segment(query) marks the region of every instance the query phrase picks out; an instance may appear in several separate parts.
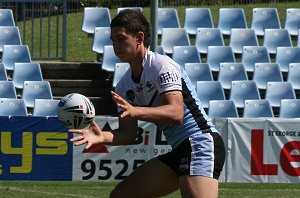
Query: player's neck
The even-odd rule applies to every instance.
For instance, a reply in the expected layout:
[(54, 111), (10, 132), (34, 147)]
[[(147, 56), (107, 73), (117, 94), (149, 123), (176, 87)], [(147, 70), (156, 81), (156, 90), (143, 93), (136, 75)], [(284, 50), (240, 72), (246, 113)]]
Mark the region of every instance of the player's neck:
[(132, 72), (133, 78), (135, 79), (139, 79), (142, 73), (143, 69), (143, 63), (145, 56), (147, 52), (147, 48), (143, 47), (143, 48), (140, 49), (142, 50), (139, 50), (135, 58), (131, 59), (133, 61), (129, 62)]

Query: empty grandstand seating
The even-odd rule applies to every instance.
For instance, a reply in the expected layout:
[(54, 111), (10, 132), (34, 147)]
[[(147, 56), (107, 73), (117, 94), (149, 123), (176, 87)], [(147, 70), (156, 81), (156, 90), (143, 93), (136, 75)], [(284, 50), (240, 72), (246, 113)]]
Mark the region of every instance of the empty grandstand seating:
[(101, 69), (111, 72), (113, 72), (115, 68), (115, 64), (120, 62), (119, 58), (115, 55), (114, 50), (112, 45), (107, 45), (105, 46), (104, 47), (103, 56), (103, 60), (101, 65)]
[(220, 81), (222, 85), (223, 89), (231, 90), (232, 81), (239, 80), (248, 80), (247, 74), (243, 63), (239, 63), (233, 62), (235, 63), (220, 63), (220, 68), (218, 77), (218, 81)]
[(57, 107), (60, 100), (52, 99), (35, 99), (34, 103), (34, 107), (32, 115), (35, 116), (41, 116), (52, 117), (56, 117), (57, 115)]
[(201, 63), (201, 59), (197, 49), (195, 46), (174, 46), (173, 48), (172, 59), (177, 63), (183, 67), (184, 67), (185, 63)]
[(258, 88), (261, 89), (265, 90), (267, 87), (267, 82), (282, 82), (283, 80), (282, 74), (280, 70), (279, 65), (275, 63), (256, 63), (255, 65), (255, 69), (253, 75), (253, 79), (256, 83)]
[(279, 117), (282, 118), (300, 118), (300, 99), (282, 99), (280, 103), (280, 110)]
[(212, 17), (211, 12), (209, 8), (186, 8), (185, 11), (184, 27), (189, 35), (196, 35), (197, 29), (198, 28), (213, 28), (214, 26)]
[(25, 81), (22, 93), (22, 99), (24, 100), (26, 107), (30, 109), (35, 107), (34, 106), (35, 99), (53, 99), (52, 92), (50, 85), (51, 84), (47, 81)]
[(39, 63), (15, 63), (13, 77), (12, 81), (13, 81), (15, 88), (19, 89), (23, 89), (24, 83), (24, 81), (42, 81), (43, 79), (41, 68)]
[(293, 88), (296, 90), (300, 90), (300, 63), (291, 63), (290, 62), (289, 67), (287, 78), (287, 81), (291, 83)]
[(7, 70), (14, 70), (14, 64), (18, 62), (22, 62), (27, 63), (31, 62), (31, 57), (28, 46), (26, 45), (4, 45), (2, 58), (2, 62)]
[(231, 100), (210, 100), (209, 102), (208, 115), (212, 118), (228, 118), (233, 117), (231, 118), (239, 117), (237, 109), (235, 106), (234, 102)]
[(283, 29), (265, 29), (265, 32), (263, 46), (265, 46), (270, 54), (276, 54), (277, 47), (290, 47), (292, 46), (292, 42), (289, 34), (287, 30)]
[(213, 81), (213, 77), (208, 64), (206, 63), (186, 63), (184, 67), (187, 74), (193, 85), (196, 87), (197, 81)]
[(163, 48), (165, 53), (168, 54), (172, 54), (173, 52), (173, 47), (176, 46), (189, 46), (190, 44), (189, 36), (184, 28), (163, 28), (162, 32), (161, 45)]
[(225, 96), (224, 91), (220, 82), (218, 81), (197, 81), (196, 84), (196, 91), (198, 96), (202, 103), (203, 107), (207, 109), (209, 106), (209, 101), (212, 100), (225, 100)]
[(207, 54), (208, 48), (208, 46), (224, 46), (224, 40), (222, 35), (220, 29), (216, 28), (197, 28), (196, 36), (195, 41), (195, 45), (197, 48), (199, 53), (203, 54)]
[(1, 62), (0, 64), (0, 81), (1, 81), (5, 80), (4, 81), (8, 80), (7, 73), (5, 68), (3, 64)]
[(15, 22), (12, 10), (10, 9), (0, 9), (0, 26), (15, 26)]
[(234, 101), (236, 107), (239, 108), (244, 108), (244, 102), (245, 100), (254, 99), (261, 99), (260, 96), (259, 91), (255, 82), (256, 81), (245, 80), (242, 80), (238, 81), (232, 81), (231, 91), (230, 94), (229, 99)]
[(2, 98), (0, 98), (0, 116), (26, 116), (28, 115), (24, 100), (22, 99), (3, 98)]
[(19, 29), (17, 26), (0, 26), (0, 52), (3, 52), (3, 49), (4, 45), (21, 45), (21, 39)]
[(266, 7), (268, 8), (253, 8), (252, 13), (251, 29), (253, 29), (258, 36), (264, 36), (265, 32), (265, 29), (281, 29), (281, 24), (280, 22), (277, 8), (272, 8)]
[(231, 29), (234, 28), (247, 28), (247, 24), (245, 15), (244, 10), (243, 8), (220, 8), (219, 10), (218, 27), (223, 35), (230, 35), (231, 33)]
[(270, 56), (265, 46), (244, 46), (243, 49), (242, 58), (241, 56), (241, 61), (244, 65), (247, 72), (249, 73), (253, 73), (255, 68), (255, 63), (270, 63), (271, 61)]
[(250, 29), (241, 29), (233, 28), (235, 29), (231, 29), (230, 39), (229, 46), (231, 46), (234, 53), (238, 54), (242, 54), (244, 45), (245, 46), (258, 46), (258, 42), (257, 37), (255, 34), (254, 30)]
[(113, 77), (113, 82), (112, 86), (115, 87), (116, 87), (117, 84), (120, 80), (130, 67), (131, 66), (127, 63), (121, 62), (123, 63), (116, 63), (115, 66)]
[(207, 58), (207, 62), (209, 65), (212, 72), (218, 72), (220, 69), (220, 63), (229, 62), (236, 62), (235, 59), (235, 57), (231, 47), (229, 46), (210, 46), (208, 47)]
[(163, 33), (163, 29), (166, 28), (180, 28), (180, 24), (178, 15), (177, 10), (178, 9), (172, 8), (158, 8), (157, 12), (157, 25), (158, 23), (157, 31), (158, 35), (162, 35)]
[(82, 31), (88, 34), (89, 35), (93, 35), (95, 30), (95, 27), (110, 27), (111, 16), (108, 8), (100, 7), (85, 7), (83, 13)]
[(273, 110), (268, 100), (265, 100), (261, 99), (263, 100), (245, 100), (245, 104), (243, 112), (243, 117), (246, 118), (251, 118), (268, 117), (274, 117), (274, 115)]
[(283, 72), (287, 73), (289, 68), (289, 64), (292, 63), (300, 63), (300, 48), (298, 47), (277, 47), (276, 60), (276, 62), (279, 66), (282, 72)]
[(111, 31), (110, 27), (96, 27), (95, 30), (93, 38), (92, 51), (96, 52), (98, 54), (103, 54), (104, 50), (104, 46), (107, 45), (112, 45), (112, 42), (110, 37), (111, 35)]
[(129, 9), (142, 12), (143, 10), (143, 8), (141, 7), (118, 7), (117, 9), (117, 13), (118, 13), (124, 10)]
[(281, 107), (280, 106), (280, 103), (282, 99), (296, 99), (295, 92), (290, 82), (268, 82), (267, 85), (266, 94), (265, 99), (269, 101), (272, 107), (277, 108)]
[(300, 23), (300, 16), (299, 18), (300, 9), (298, 8), (288, 8), (287, 10), (286, 8), (285, 24), (284, 28), (288, 31), (291, 36), (297, 36), (299, 35)]
[(12, 81), (0, 81), (0, 98), (15, 98), (15, 99), (17, 98), (16, 91), (14, 85)]

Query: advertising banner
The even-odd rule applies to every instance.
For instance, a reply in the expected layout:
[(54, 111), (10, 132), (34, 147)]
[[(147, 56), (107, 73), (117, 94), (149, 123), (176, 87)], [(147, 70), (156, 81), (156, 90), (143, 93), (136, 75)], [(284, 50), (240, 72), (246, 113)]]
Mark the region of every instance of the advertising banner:
[(228, 151), (226, 171), (226, 181), (231, 182), (287, 182), (300, 183), (300, 119), (237, 119), (228, 119)]
[(67, 140), (71, 137), (67, 130), (56, 118), (34, 117), (0, 117), (0, 180), (43, 180), (47, 181), (54, 180), (72, 180), (72, 153), (73, 155), (72, 144)]
[[(74, 147), (73, 149), (74, 153), (73, 158), (73, 180), (102, 181), (122, 180), (127, 176), (135, 169), (146, 161), (156, 156), (170, 151), (171, 147), (166, 142), (161, 131), (156, 131), (156, 126), (153, 124), (145, 122), (139, 122), (138, 137), (133, 145), (119, 146), (112, 146), (98, 145), (88, 150), (84, 150), (84, 146)], [(118, 128), (118, 119), (110, 117), (97, 117), (96, 121), (100, 126), (102, 130), (109, 130)]]

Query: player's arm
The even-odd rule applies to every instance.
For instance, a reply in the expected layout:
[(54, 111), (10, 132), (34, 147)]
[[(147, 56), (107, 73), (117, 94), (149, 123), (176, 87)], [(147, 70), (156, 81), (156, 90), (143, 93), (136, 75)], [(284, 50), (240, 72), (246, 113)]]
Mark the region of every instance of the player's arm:
[(126, 118), (119, 118), (119, 128), (115, 130), (107, 131), (102, 131), (98, 125), (95, 121), (92, 121), (91, 126), (87, 129), (71, 129), (68, 131), (74, 133), (78, 134), (78, 135), (72, 138), (70, 142), (74, 142), (74, 145), (77, 146), (84, 144), (86, 144), (86, 149), (90, 148), (93, 145), (101, 144), (112, 145), (125, 145), (134, 143), (135, 139), (137, 135), (137, 120), (128, 117)]
[(183, 97), (181, 91), (170, 91), (162, 94), (161, 93), (162, 103), (160, 106), (154, 107), (144, 107), (134, 106), (130, 105), (127, 101), (114, 92), (112, 92), (113, 99), (116, 103), (118, 107), (122, 108), (124, 111), (120, 116), (124, 118), (129, 117), (157, 124), (179, 124), (182, 122), (184, 113)]

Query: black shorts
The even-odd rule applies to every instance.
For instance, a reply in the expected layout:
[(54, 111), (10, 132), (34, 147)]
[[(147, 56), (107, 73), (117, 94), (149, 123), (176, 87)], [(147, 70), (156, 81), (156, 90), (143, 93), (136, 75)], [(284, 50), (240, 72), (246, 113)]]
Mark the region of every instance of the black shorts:
[(225, 158), (225, 148), (224, 143), (221, 137), (218, 133), (202, 133), (193, 135), (189, 138), (185, 140), (177, 147), (168, 153), (158, 156), (157, 158), (171, 168), (178, 176), (189, 175), (196, 175), (205, 176), (213, 178), (218, 179), (222, 170), (224, 164)]

